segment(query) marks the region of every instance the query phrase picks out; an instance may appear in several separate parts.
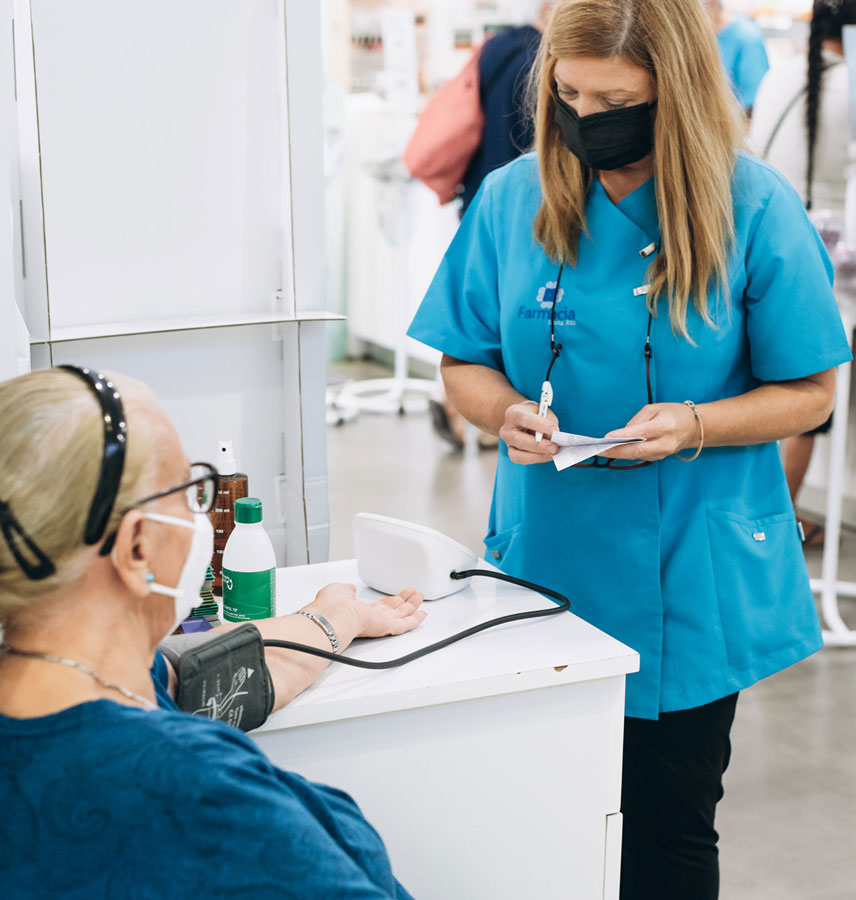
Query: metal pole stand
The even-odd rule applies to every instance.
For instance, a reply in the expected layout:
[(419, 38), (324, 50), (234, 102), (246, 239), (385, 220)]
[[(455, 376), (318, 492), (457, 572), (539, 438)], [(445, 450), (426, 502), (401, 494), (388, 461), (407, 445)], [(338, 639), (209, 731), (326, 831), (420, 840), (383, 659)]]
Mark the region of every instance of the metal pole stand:
[[(839, 545), (846, 469), (846, 455), (851, 374), (851, 363), (838, 366), (835, 409), (830, 438), (830, 457), (826, 509), (825, 534), (821, 578), (811, 580), (812, 590), (821, 597), (822, 620), (826, 627), (823, 632), (825, 646), (856, 646), (856, 631), (850, 630), (842, 619), (838, 606), (838, 597), (856, 597), (856, 583), (838, 580), (840, 549)], [(848, 335), (852, 337), (854, 324), (849, 303), (840, 304), (842, 319)]]
[(407, 186), (411, 177), (401, 161), (395, 159), (372, 166), (372, 172), (378, 180), (395, 183), (397, 191), (394, 237), (396, 244), (396, 339), (393, 377), (355, 381), (344, 386), (336, 396), (336, 406), (370, 412), (402, 415), (427, 410), (428, 396), (433, 393), (436, 384), (433, 380), (407, 377), (408, 365), (406, 326), (405, 316), (409, 291), (409, 269), (407, 260), (409, 229), (407, 206)]

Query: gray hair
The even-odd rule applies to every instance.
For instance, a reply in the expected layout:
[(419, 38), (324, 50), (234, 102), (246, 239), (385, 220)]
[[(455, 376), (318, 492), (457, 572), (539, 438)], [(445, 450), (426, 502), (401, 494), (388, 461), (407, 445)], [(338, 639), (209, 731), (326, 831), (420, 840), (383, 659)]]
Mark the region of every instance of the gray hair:
[[(0, 444), (0, 500), (7, 504), (25, 532), (52, 561), (57, 570), (44, 580), (31, 581), (16, 562), (5, 539), (0, 535), (0, 625), (7, 625), (54, 590), (71, 584), (81, 576), (93, 551), (83, 544), (84, 529), (99, 473), (103, 447), (103, 431), (98, 401), (87, 385), (75, 375), (57, 368), (37, 371), (0, 383), (0, 420), (3, 424), (3, 438)], [(118, 527), (123, 510), (147, 492), (157, 468), (157, 439), (160, 433), (151, 411), (157, 407), (152, 393), (142, 383), (126, 377), (110, 375), (122, 397), (129, 426), (126, 456), (119, 490), (105, 535)]]

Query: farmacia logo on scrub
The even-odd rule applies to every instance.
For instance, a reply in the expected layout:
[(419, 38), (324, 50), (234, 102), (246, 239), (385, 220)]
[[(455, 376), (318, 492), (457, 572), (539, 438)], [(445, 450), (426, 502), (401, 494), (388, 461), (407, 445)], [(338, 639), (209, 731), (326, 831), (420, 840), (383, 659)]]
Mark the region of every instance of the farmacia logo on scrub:
[(550, 320), (554, 303), (557, 307), (555, 314), (555, 323), (563, 325), (575, 325), (575, 311), (566, 307), (561, 309), (557, 308), (564, 298), (565, 289), (559, 289), (557, 298), (556, 293), (557, 282), (553, 281), (548, 283), (539, 289), (536, 298), (536, 306), (530, 307), (521, 304), (518, 309), (518, 319)]

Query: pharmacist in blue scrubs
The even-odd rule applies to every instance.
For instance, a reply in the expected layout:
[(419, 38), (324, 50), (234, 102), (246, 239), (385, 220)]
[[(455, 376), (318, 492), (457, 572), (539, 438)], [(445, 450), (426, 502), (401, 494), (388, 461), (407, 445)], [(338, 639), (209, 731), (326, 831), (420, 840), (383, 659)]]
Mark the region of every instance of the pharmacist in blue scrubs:
[[(470, 421), (502, 438), (485, 554), (505, 571), (570, 594), (573, 612), (641, 652), (641, 670), (627, 679), (623, 797), (624, 830), (622, 898), (705, 900), (718, 896), (717, 836), (713, 819), (730, 753), (729, 735), (739, 690), (808, 656), (821, 647), (821, 635), (776, 441), (822, 423), (833, 405), (836, 366), (851, 356), (831, 289), (829, 261), (796, 193), (776, 171), (739, 149), (741, 118), (722, 73), (711, 25), (699, 0), (562, 0), (548, 28), (538, 58), (536, 151), (489, 175), (464, 219), (408, 332), (443, 353), (442, 369), (449, 397)], [(560, 471), (552, 462), (559, 448), (549, 437), (555, 429), (583, 435), (645, 438)], [(546, 417), (538, 415), (544, 382), (553, 396)]]

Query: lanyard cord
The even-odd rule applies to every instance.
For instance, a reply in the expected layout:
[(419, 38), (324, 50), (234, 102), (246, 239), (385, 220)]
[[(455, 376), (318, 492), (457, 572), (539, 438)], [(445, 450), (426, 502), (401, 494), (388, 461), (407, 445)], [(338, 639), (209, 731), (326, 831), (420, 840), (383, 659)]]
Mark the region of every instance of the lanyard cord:
[(646, 372), (646, 381), (648, 401), (649, 405), (653, 404), (653, 397), (650, 373), (650, 365), (653, 353), (650, 339), (652, 320), (652, 313), (649, 308), (648, 324), (647, 326), (646, 339), (644, 349), (644, 353)]
[(450, 573), (451, 579), (460, 580), (475, 576), (492, 578), (520, 586), (552, 598), (558, 605), (547, 608), (516, 613), (494, 618), (476, 625), (401, 657), (386, 661), (374, 662), (344, 656), (310, 646), (288, 641), (268, 639), (263, 641), (264, 646), (295, 650), (336, 662), (360, 668), (377, 670), (397, 667), (446, 647), (465, 638), (499, 625), (517, 621), (554, 615), (568, 611), (570, 607), (570, 601), (566, 596), (545, 587), (500, 572), (487, 569), (473, 569)]
[(552, 357), (546, 374), (545, 381), (549, 382), (552, 369), (562, 350), (562, 345), (555, 342), (555, 315), (557, 303), (559, 302), (561, 280), (564, 267), (564, 261), (560, 266), (554, 291), (553, 300), (551, 310), (551, 318), (550, 322), (551, 330), (550, 348), (552, 353)]
[[(551, 331), (550, 340), (550, 347), (552, 356), (544, 381), (549, 382), (553, 366), (561, 353), (562, 345), (555, 340), (555, 312), (559, 297), (559, 292), (564, 265), (562, 262), (558, 273), (551, 311), (550, 324)], [(650, 368), (653, 353), (651, 342), (652, 313), (649, 309), (645, 343), (643, 350), (645, 361), (647, 395), (649, 405), (654, 403), (651, 381)]]

